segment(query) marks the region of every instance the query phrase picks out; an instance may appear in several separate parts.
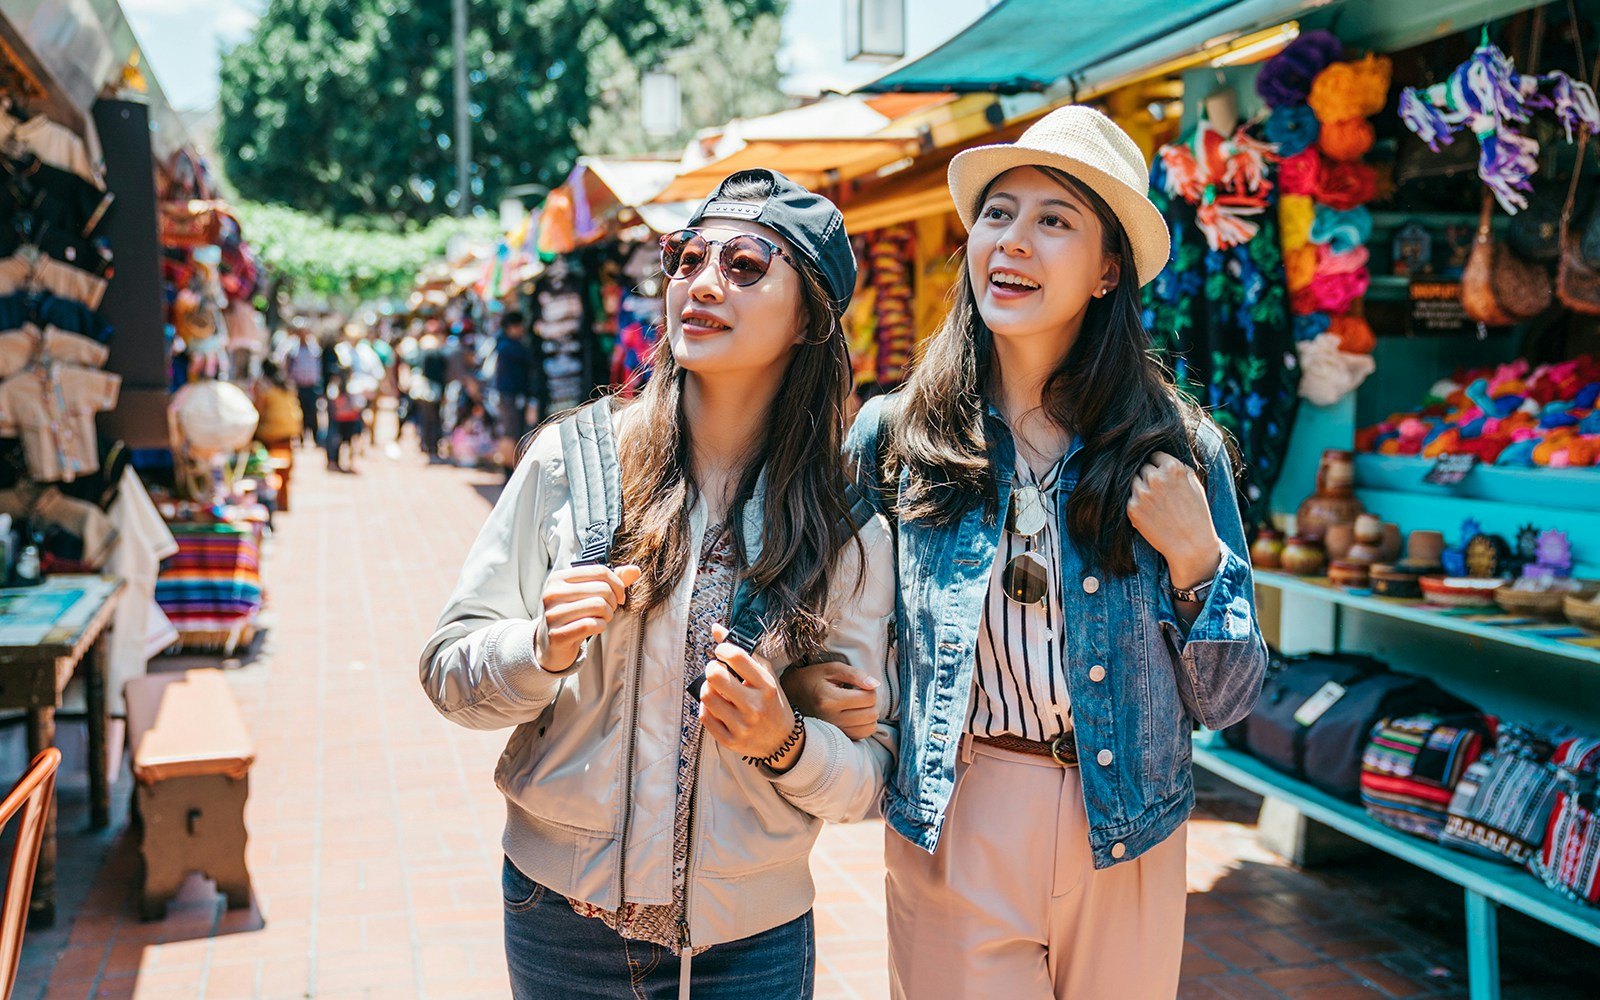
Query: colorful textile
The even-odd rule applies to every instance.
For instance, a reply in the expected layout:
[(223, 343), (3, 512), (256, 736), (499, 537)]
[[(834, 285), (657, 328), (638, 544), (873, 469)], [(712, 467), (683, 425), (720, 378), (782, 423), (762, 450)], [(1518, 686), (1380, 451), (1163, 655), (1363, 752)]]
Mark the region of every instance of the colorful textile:
[(1455, 789), (1466, 770), (1481, 754), (1487, 726), (1481, 719), (1446, 719), (1426, 713), (1404, 718), (1387, 719), (1375, 726), (1362, 758), (1361, 799), (1370, 816), (1392, 827), (1431, 840), (1438, 840), (1447, 823), (1447, 811)]
[(1542, 850), (1534, 867), (1535, 872), (1549, 887), (1578, 902), (1600, 906), (1600, 773), (1600, 738), (1576, 737), (1566, 740), (1557, 750), (1553, 760), (1559, 776), (1558, 788)]
[(156, 602), (180, 632), (226, 631), (251, 620), (263, 604), (258, 542), (253, 528), (224, 524), (207, 525), (177, 524), (169, 526), (178, 545), (177, 553), (163, 561), (155, 589)]
[(1542, 846), (1557, 792), (1558, 772), (1550, 762), (1551, 742), (1541, 734), (1521, 726), (1504, 726), (1495, 749), (1468, 767), (1451, 800), (1446, 825), (1439, 842), (1464, 851), (1519, 866), (1531, 862)]
[(1261, 226), (1253, 219), (1263, 214), (1269, 204), (1274, 185), (1268, 178), (1268, 165), (1276, 156), (1271, 145), (1242, 128), (1226, 137), (1202, 117), (1187, 141), (1168, 144), (1157, 151), (1160, 187), (1152, 183), (1152, 193), (1159, 189), (1170, 198), (1179, 198), (1196, 208), (1193, 224), (1204, 234), (1210, 250), (1225, 250), (1252, 240)]
[[(1299, 366), (1295, 351), (1276, 210), (1263, 211), (1251, 225), (1260, 227), (1255, 239), (1217, 250), (1200, 222), (1201, 207), (1168, 193), (1167, 160), (1158, 157), (1152, 174), (1151, 197), (1167, 221), (1173, 240), (1173, 256), (1167, 267), (1144, 290), (1144, 321), (1158, 350), (1165, 354), (1180, 387), (1204, 407), (1237, 443), (1246, 470), (1240, 500), (1247, 525), (1268, 519), (1270, 493), (1278, 477), (1298, 405)], [(1263, 205), (1274, 210), (1273, 195), (1263, 194)], [(1270, 193), (1271, 183), (1264, 176), (1258, 189)]]

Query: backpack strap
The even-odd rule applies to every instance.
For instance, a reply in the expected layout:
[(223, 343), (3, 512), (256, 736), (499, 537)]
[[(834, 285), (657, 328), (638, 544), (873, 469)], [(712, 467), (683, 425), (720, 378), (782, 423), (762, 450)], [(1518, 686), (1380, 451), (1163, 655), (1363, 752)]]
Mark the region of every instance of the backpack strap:
[(621, 495), (620, 474), (612, 422), (611, 397), (605, 396), (560, 420), (560, 432), (579, 551), (573, 565), (608, 564), (614, 535), (621, 523)]
[[(728, 641), (753, 654), (769, 630), (769, 618), (770, 596), (768, 591), (756, 589), (746, 581), (741, 581), (736, 590), (731, 603)], [(839, 525), (850, 537), (854, 537), (873, 517), (877, 512), (871, 498), (866, 492), (851, 484), (846, 487), (845, 498), (851, 507)]]

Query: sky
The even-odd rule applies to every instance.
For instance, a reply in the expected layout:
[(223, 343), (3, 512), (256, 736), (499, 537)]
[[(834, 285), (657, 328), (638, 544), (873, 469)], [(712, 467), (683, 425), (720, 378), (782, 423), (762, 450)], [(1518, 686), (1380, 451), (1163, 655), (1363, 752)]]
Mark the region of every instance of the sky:
[[(120, 0), (149, 64), (172, 105), (179, 110), (206, 109), (217, 101), (219, 49), (247, 38), (267, 0)], [(881, 75), (884, 65), (846, 63), (844, 59), (843, 29), (846, 0), (790, 0), (784, 23), (784, 49), (779, 57), (786, 74), (785, 89), (794, 94), (814, 94), (824, 89), (847, 90)], [(915, 54), (933, 48), (983, 13), (995, 0), (906, 0), (908, 50)]]

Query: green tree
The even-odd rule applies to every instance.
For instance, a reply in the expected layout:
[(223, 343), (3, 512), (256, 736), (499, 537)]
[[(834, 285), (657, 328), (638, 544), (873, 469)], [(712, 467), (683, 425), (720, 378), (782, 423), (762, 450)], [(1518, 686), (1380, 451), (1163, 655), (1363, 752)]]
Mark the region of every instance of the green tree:
[[(728, 0), (704, 0), (700, 8), (701, 28), (685, 45), (662, 53), (658, 66), (645, 65), (630, 56), (616, 37), (606, 38), (589, 53), (590, 109), (588, 124), (575, 131), (578, 148), (585, 154), (629, 154), (653, 150), (678, 151), (702, 128), (782, 110), (793, 103), (780, 91), (780, 73), (776, 58), (781, 42), (781, 17), (775, 13), (761, 14), (742, 23)], [(641, 119), (641, 73), (658, 68), (677, 77), (682, 105), (681, 129), (673, 136), (652, 136), (645, 133)]]
[[(270, 0), (252, 37), (222, 55), (220, 146), (227, 175), (245, 198), (287, 204), (337, 220), (359, 214), (420, 221), (452, 211), (455, 185), (451, 5), (443, 0)], [(473, 200), (493, 206), (506, 186), (531, 182), (552, 186), (562, 180), (578, 150), (574, 134), (589, 123), (592, 96), (602, 88), (592, 78), (592, 62), (607, 70), (597, 51), (621, 52), (633, 67), (653, 65), (704, 34), (700, 0), (470, 0), (467, 44), (473, 129)], [(737, 30), (782, 11), (783, 0), (719, 0)]]

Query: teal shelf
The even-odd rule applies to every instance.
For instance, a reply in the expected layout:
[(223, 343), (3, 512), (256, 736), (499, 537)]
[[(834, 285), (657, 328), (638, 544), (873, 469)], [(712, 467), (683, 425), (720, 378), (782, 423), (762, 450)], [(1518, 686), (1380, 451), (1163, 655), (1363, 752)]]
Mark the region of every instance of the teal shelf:
[[(1290, 593), (1303, 594), (1341, 606), (1459, 634), (1587, 663), (1600, 665), (1600, 637), (1586, 635), (1574, 642), (1550, 637), (1550, 633), (1569, 635), (1582, 630), (1562, 623), (1541, 623), (1525, 625), (1497, 625), (1467, 620), (1451, 612), (1420, 605), (1418, 599), (1376, 597), (1367, 592), (1337, 587), (1320, 578), (1301, 578), (1277, 571), (1254, 570), (1255, 584)], [(1473, 616), (1496, 615), (1495, 609), (1471, 612)]]
[[(1585, 941), (1600, 945), (1600, 911), (1586, 908), (1551, 891), (1523, 870), (1456, 851), (1385, 827), (1370, 818), (1362, 807), (1336, 798), (1280, 772), (1241, 751), (1227, 747), (1215, 733), (1203, 732), (1194, 739), (1194, 764), (1256, 794), (1287, 800), (1306, 816), (1447, 879), (1494, 902), (1519, 911)], [(1474, 981), (1473, 996), (1490, 995), (1478, 992), (1491, 984)]]
[(1600, 467), (1566, 469), (1478, 466), (1456, 486), (1438, 486), (1426, 483), (1423, 478), (1436, 463), (1432, 459), (1360, 453), (1355, 460), (1357, 488), (1404, 492), (1580, 511), (1593, 514), (1600, 506)]

